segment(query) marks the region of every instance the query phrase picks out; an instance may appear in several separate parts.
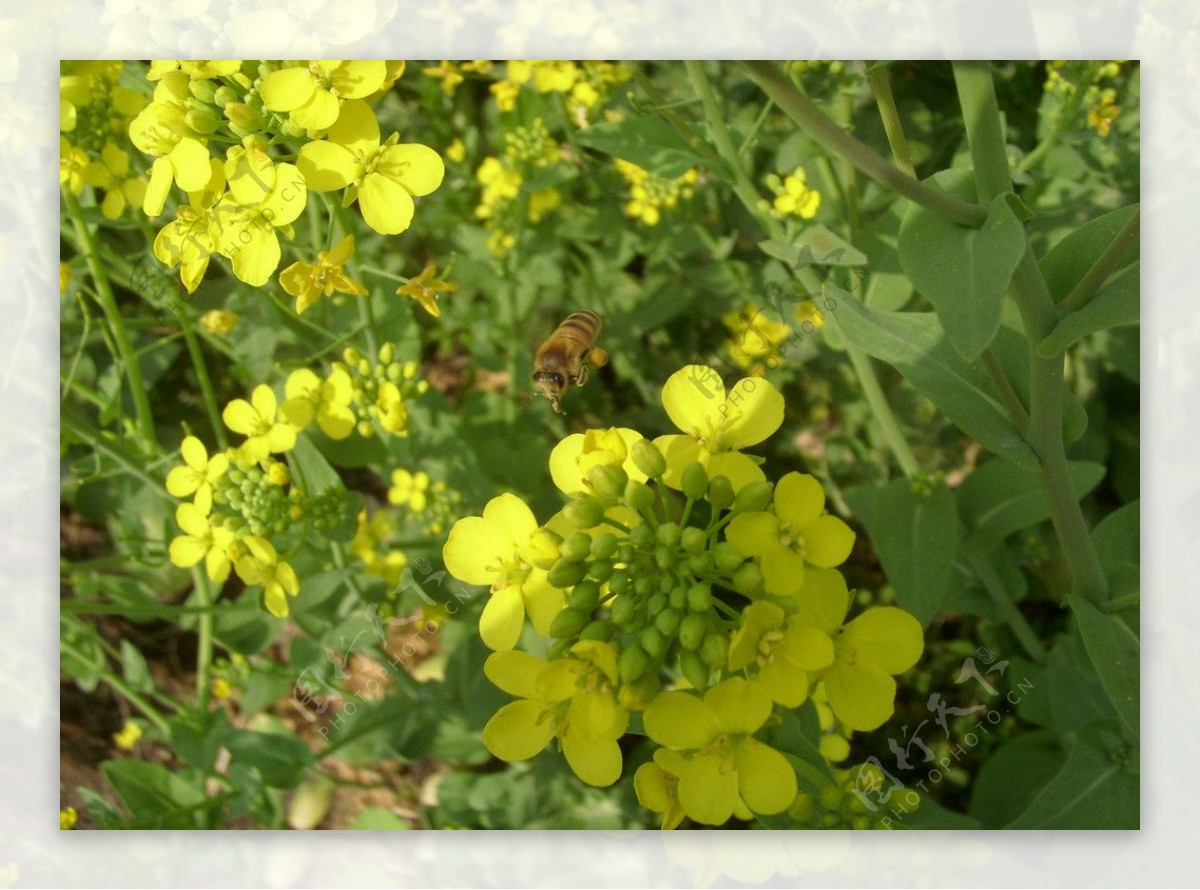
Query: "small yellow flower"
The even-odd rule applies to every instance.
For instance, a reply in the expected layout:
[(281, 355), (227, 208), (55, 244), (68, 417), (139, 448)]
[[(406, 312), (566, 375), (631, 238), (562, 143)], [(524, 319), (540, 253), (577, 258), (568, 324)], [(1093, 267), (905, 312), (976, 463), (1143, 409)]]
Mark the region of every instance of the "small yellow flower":
[(405, 284), (398, 287), (396, 293), (410, 297), (415, 300), (431, 315), (435, 317), (440, 317), (441, 311), (437, 299), (438, 293), (452, 293), (458, 288), (456, 283), (444, 281), (436, 278), (436, 266), (431, 263), (426, 265), (419, 275), (411, 279)]
[(446, 159), (454, 163), (461, 163), (465, 160), (466, 154), (466, 147), (461, 139), (456, 138), (446, 149), (444, 153)]
[(230, 430), (247, 436), (246, 440), (237, 450), (237, 457), (240, 462), (252, 465), (263, 460), (271, 453), (282, 453), (290, 451), (295, 445), (297, 429), (289, 423), (277, 421), (277, 401), (274, 393), (268, 385), (260, 384), (253, 390), (251, 403), (239, 398), (227, 404), (222, 415), (223, 421)]
[(289, 612), (286, 594), (296, 596), (299, 591), (299, 579), (290, 564), (280, 559), (273, 545), (262, 537), (251, 535), (243, 540), (248, 552), (236, 561), (235, 568), (239, 577), (249, 586), (261, 585), (264, 589), (264, 599), (268, 612), (277, 617), (286, 617)]
[(235, 541), (234, 533), (220, 524), (214, 526), (209, 519), (212, 507), (211, 494), (198, 490), (194, 502), (183, 503), (176, 509), (176, 523), (185, 534), (175, 537), (170, 543), (168, 552), (170, 561), (179, 568), (189, 568), (204, 559), (209, 579), (222, 584), (228, 577), (231, 565), (229, 553)]
[(219, 700), (228, 700), (232, 694), (232, 687), (228, 680), (222, 677), (217, 677), (212, 680), (211, 688), (213, 697)]
[(282, 256), (276, 229), (291, 237), (290, 225), (304, 209), (307, 199), (307, 185), (295, 166), (287, 163), (274, 164), (264, 149), (255, 144), (249, 150), (233, 149), (225, 166), (229, 190), (215, 208), (221, 221), (220, 252), (231, 259), (235, 276), (242, 281), (253, 286), (265, 285), (278, 266)]
[(236, 327), (240, 317), (232, 311), (221, 309), (212, 309), (202, 314), (199, 320), (199, 324), (206, 332), (216, 335), (224, 335), (232, 332)]
[(140, 176), (130, 174), (130, 160), (128, 154), (110, 141), (102, 148), (99, 160), (89, 163), (82, 174), (84, 183), (105, 190), (101, 205), (101, 212), (107, 219), (114, 220), (120, 217), (128, 206), (142, 207), (148, 183)]
[(64, 809), (60, 810), (60, 830), (69, 830), (74, 829), (78, 821), (78, 814), (74, 807), (69, 806)]
[(453, 96), (457, 88), (465, 79), (458, 65), (448, 60), (443, 60), (436, 66), (425, 67), (422, 71), (424, 75), (438, 80), (443, 91), (449, 96)]
[(142, 738), (143, 734), (142, 730), (139, 725), (127, 719), (121, 730), (113, 734), (113, 739), (118, 748), (128, 751), (132, 751), (136, 743)]
[(414, 474), (404, 469), (395, 469), (392, 474), (392, 486), (389, 490), (387, 495), (389, 503), (398, 506), (407, 505), (412, 512), (417, 513), (423, 512), (427, 504), (427, 492), (430, 482), (428, 474), (421, 470)]
[(776, 216), (780, 217), (792, 215), (805, 219), (811, 219), (815, 216), (820, 205), (820, 193), (808, 187), (806, 181), (806, 172), (802, 166), (797, 166), (793, 172), (781, 180), (777, 174), (772, 174), (767, 177), (767, 183), (775, 195), (772, 206)]
[(367, 291), (362, 285), (348, 276), (342, 268), (353, 256), (355, 251), (354, 235), (348, 235), (330, 250), (318, 252), (316, 264), (296, 262), (282, 271), (279, 276), (280, 284), (287, 293), (296, 298), (295, 311), (300, 314), (323, 297), (331, 296), (335, 292), (358, 296), (366, 295)]
[(82, 191), (84, 184), (83, 174), (90, 162), (87, 152), (73, 145), (64, 137), (60, 137), (60, 185), (64, 185), (74, 195), (78, 196)]
[(641, 434), (629, 428), (613, 428), (606, 430), (589, 430), (585, 433), (571, 434), (562, 439), (551, 452), (549, 464), (552, 479), (558, 489), (568, 496), (591, 491), (588, 475), (594, 467), (604, 465), (621, 467), (633, 481), (644, 482), (647, 477), (634, 462), (630, 450), (634, 443), (643, 438)]
[(302, 430), (314, 417), (322, 431), (332, 439), (344, 439), (350, 436), (355, 426), (355, 416), (350, 406), (353, 398), (353, 387), (351, 379), (344, 367), (335, 367), (324, 382), (310, 369), (298, 369), (290, 374), (285, 385), (285, 401), (279, 411), (288, 424)]
[(337, 120), (341, 102), (348, 99), (363, 99), (382, 88), (388, 73), (383, 60), (348, 61), (317, 60), (271, 72), (263, 78), (259, 88), (266, 108), (273, 111), (288, 112), (293, 123), (307, 130), (326, 130)]
[(766, 439), (778, 429), (783, 420), (784, 402), (782, 395), (766, 379), (749, 377), (739, 380), (728, 394), (717, 371), (707, 366), (690, 365), (672, 374), (664, 386), (662, 395), (664, 407), (672, 421), (684, 434), (659, 437), (655, 443), (667, 458), (668, 472), (664, 478), (668, 485), (678, 488), (680, 473), (692, 462), (698, 460), (705, 466), (710, 476), (725, 475), (737, 490), (752, 482), (762, 481), (765, 477), (755, 460), (740, 451)]
[(166, 481), (166, 488), (173, 497), (182, 498), (204, 489), (206, 495), (211, 496), (211, 486), (228, 470), (229, 460), (226, 454), (216, 454), (210, 459), (206, 448), (201, 440), (194, 436), (187, 436), (181, 444), (180, 453), (184, 460), (184, 466), (176, 467), (169, 472)]
[(364, 219), (370, 227), (381, 234), (397, 234), (409, 229), (415, 208), (413, 198), (430, 194), (440, 186), (444, 176), (444, 162), (433, 149), (417, 143), (399, 144), (399, 134), (394, 133), (381, 145), (379, 125), (372, 108), (360, 99), (344, 102), (336, 122), (329, 129), (325, 139), (309, 142), (301, 147), (297, 164), (310, 188), (319, 192), (355, 187), (347, 196), (348, 200), (358, 200)]
[(155, 89), (153, 101), (134, 118), (129, 127), (129, 138), (141, 152), (156, 158), (151, 169), (150, 182), (144, 198), (143, 209), (151, 218), (160, 214), (172, 182), (187, 193), (202, 189), (211, 177), (210, 157), (203, 137), (187, 123), (192, 97), (189, 87), (190, 77), (181, 71), (174, 71), (164, 75)]

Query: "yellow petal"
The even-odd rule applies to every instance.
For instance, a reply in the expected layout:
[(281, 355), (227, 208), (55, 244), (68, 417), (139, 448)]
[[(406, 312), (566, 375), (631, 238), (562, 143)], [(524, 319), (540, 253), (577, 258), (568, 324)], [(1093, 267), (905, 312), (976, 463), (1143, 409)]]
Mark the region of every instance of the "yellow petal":
[(810, 626), (797, 626), (790, 629), (785, 636), (784, 640), (776, 650), (778, 657), (797, 667), (806, 671), (816, 671), (826, 668), (834, 662), (835, 654), (833, 643), (829, 636), (820, 629)]
[(431, 193), (439, 187), (444, 177), (444, 163), (441, 157), (432, 149), (424, 145), (413, 143), (387, 146), (381, 150), (376, 169), (383, 175), (399, 184), (414, 196), (423, 196)]
[(309, 101), (317, 90), (317, 86), (312, 76), (306, 67), (293, 67), (271, 72), (262, 79), (259, 89), (265, 108), (276, 111), (289, 112), (302, 106)]
[(785, 596), (793, 596), (800, 592), (805, 582), (806, 569), (804, 559), (794, 552), (780, 545), (762, 556), (761, 563), (765, 587), (768, 592)]
[(723, 430), (723, 440), (727, 447), (737, 450), (758, 444), (777, 431), (782, 423), (784, 414), (784, 399), (775, 387), (763, 378), (748, 377), (741, 380), (731, 389), (726, 399), (727, 410)]
[(519, 639), (524, 623), (524, 605), (518, 589), (514, 587), (507, 587), (491, 595), (480, 618), (480, 634), (483, 641), (489, 648), (498, 651), (511, 650)]
[(722, 825), (731, 818), (738, 801), (738, 775), (736, 770), (716, 754), (701, 755), (690, 761), (680, 778), (677, 788), (678, 799), (688, 816), (700, 823), (710, 825)]
[(800, 608), (794, 623), (811, 625), (832, 636), (841, 626), (850, 604), (850, 595), (844, 578), (839, 571), (831, 569), (810, 569), (805, 570), (805, 584), (796, 596)]
[(572, 770), (583, 782), (596, 787), (606, 787), (615, 783), (620, 776), (622, 765), (622, 757), (620, 749), (615, 739), (587, 737), (572, 731), (567, 733), (562, 742), (563, 753)]
[(663, 387), (662, 398), (665, 410), (676, 427), (686, 434), (696, 436), (714, 425), (721, 418), (720, 411), (725, 402), (725, 389), (718, 372), (710, 367), (699, 365), (689, 365), (671, 375)]
[(337, 120), (340, 108), (338, 100), (332, 93), (323, 89), (316, 89), (306, 103), (291, 111), (291, 120), (298, 126), (308, 130), (325, 130)]
[(780, 479), (776, 487), (774, 498), (775, 509), (781, 521), (789, 523), (796, 530), (802, 529), (822, 514), (825, 502), (825, 495), (819, 482), (812, 475), (793, 472), (789, 472)]
[(890, 674), (900, 674), (915, 665), (923, 652), (923, 632), (920, 623), (909, 613), (894, 607), (876, 607), (868, 610), (846, 625), (841, 644), (855, 649), (860, 659), (870, 662)]
[(514, 549), (523, 545), (531, 538), (538, 528), (537, 521), (528, 505), (518, 497), (510, 493), (505, 493), (490, 500), (483, 510), (483, 520), (491, 526), (501, 530), (514, 545)]
[(739, 491), (747, 485), (765, 480), (765, 475), (757, 463), (751, 457), (736, 451), (725, 451), (713, 454), (707, 462), (706, 467), (710, 478), (720, 475), (726, 476), (730, 481), (735, 492)]
[(552, 479), (556, 487), (565, 494), (571, 495), (584, 490), (583, 480), (578, 461), (582, 451), (584, 436), (581, 432), (565, 436), (552, 450), (549, 460), (549, 467)]
[(768, 696), (759, 688), (741, 678), (732, 678), (711, 688), (705, 693), (704, 702), (715, 715), (719, 731), (731, 733), (752, 733), (758, 730), (771, 714), (772, 704)]
[(872, 664), (859, 662), (851, 666), (839, 661), (826, 672), (824, 682), (830, 705), (841, 722), (849, 729), (863, 731), (873, 730), (882, 725), (893, 713), (896, 682), (886, 672)]
[(354, 155), (366, 157), (374, 153), (379, 147), (379, 128), (377, 119), (372, 108), (362, 100), (353, 99), (342, 103), (338, 119), (329, 129), (327, 135), (329, 140), (346, 147)]
[(193, 493), (198, 487), (200, 480), (195, 471), (188, 467), (183, 466), (173, 468), (168, 474), (166, 481), (166, 489), (173, 496), (179, 498), (185, 497)]
[(286, 422), (273, 425), (266, 437), (270, 453), (284, 453), (290, 451), (295, 445), (297, 437), (297, 429)]
[(196, 538), (188, 536), (178, 536), (171, 540), (169, 547), (169, 557), (171, 562), (179, 568), (189, 568), (204, 558), (206, 551), (204, 543)]
[(553, 736), (553, 725), (546, 712), (546, 706), (539, 702), (522, 700), (506, 704), (490, 719), (483, 729), (482, 738), (485, 745), (492, 754), (505, 761), (514, 762), (529, 759), (544, 749)]
[(726, 539), (731, 543), (745, 556), (759, 556), (781, 549), (779, 537), (779, 522), (775, 516), (766, 512), (751, 512), (735, 516), (730, 522), (726, 530)]
[(169, 159), (174, 172), (176, 182), (182, 190), (190, 192), (199, 190), (205, 187), (212, 175), (210, 160), (207, 148), (195, 139), (185, 137), (179, 141), (169, 155)]
[(673, 748), (688, 749), (699, 748), (708, 744), (717, 734), (717, 723), (711, 710), (696, 696), (682, 692), (665, 692), (656, 697), (644, 711), (644, 723), (647, 734), (656, 742)]
[(382, 87), (387, 76), (387, 64), (382, 60), (362, 60), (358, 61), (344, 61), (333, 70), (330, 80), (332, 86), (340, 97), (347, 99), (365, 98)]
[(549, 628), (554, 619), (565, 608), (565, 595), (564, 591), (549, 584), (546, 577), (547, 573), (541, 569), (534, 569), (526, 579), (522, 586), (522, 595), (524, 599), (526, 611), (536, 631), (546, 637), (549, 633)]
[(309, 188), (318, 192), (330, 191), (344, 188), (356, 179), (360, 169), (359, 164), (354, 155), (342, 145), (323, 140), (307, 142), (301, 147), (296, 165), (303, 176)]
[(517, 697), (531, 699), (538, 697), (536, 681), (539, 673), (545, 668), (547, 663), (542, 659), (524, 652), (513, 650), (493, 652), (485, 661), (484, 672), (488, 679), (501, 690)]
[(365, 177), (359, 190), (358, 197), (364, 219), (370, 227), (381, 234), (399, 234), (409, 228), (414, 212), (414, 204), (411, 194), (398, 183), (377, 173), (372, 173)]
[(483, 518), (471, 516), (458, 520), (452, 528), (443, 549), (443, 560), (447, 570), (459, 580), (469, 584), (491, 585), (496, 582), (500, 560), (511, 556), (510, 542), (500, 529), (486, 522)]
[(735, 757), (737, 765), (738, 784), (741, 795), (752, 811), (764, 814), (780, 813), (789, 806), (795, 798), (798, 790), (795, 772), (786, 759), (781, 753), (752, 738), (747, 738), (737, 746)]

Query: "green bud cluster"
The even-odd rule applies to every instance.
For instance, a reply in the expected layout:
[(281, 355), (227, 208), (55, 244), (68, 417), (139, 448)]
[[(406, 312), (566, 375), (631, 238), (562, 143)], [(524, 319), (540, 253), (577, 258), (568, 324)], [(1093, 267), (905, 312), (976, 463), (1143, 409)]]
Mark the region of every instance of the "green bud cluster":
[(229, 524), (234, 530), (247, 529), (251, 535), (268, 536), (282, 533), (290, 527), (293, 521), (291, 513), (293, 501), (287, 489), (272, 481), (260, 466), (245, 467), (233, 465), (218, 481), (214, 491), (214, 501), (226, 504), (238, 514)]
[(587, 475), (588, 492), (577, 494), (562, 510), (570, 529), (558, 544), (559, 557), (548, 570), (548, 582), (565, 592), (565, 606), (550, 626), (551, 657), (566, 651), (579, 640), (607, 640), (618, 646), (620, 678), (624, 686), (656, 689), (664, 671), (683, 678), (695, 688), (704, 689), (726, 669), (732, 632), (741, 609), (737, 599), (763, 597), (763, 577), (759, 567), (721, 537), (724, 525), (735, 513), (764, 509), (774, 495), (771, 483), (752, 484), (736, 494), (725, 476), (709, 477), (705, 467), (696, 461), (682, 470), (680, 491), (669, 489), (661, 481), (668, 465), (659, 449), (643, 438), (629, 448), (633, 465), (648, 477), (643, 482), (616, 465), (595, 466)]

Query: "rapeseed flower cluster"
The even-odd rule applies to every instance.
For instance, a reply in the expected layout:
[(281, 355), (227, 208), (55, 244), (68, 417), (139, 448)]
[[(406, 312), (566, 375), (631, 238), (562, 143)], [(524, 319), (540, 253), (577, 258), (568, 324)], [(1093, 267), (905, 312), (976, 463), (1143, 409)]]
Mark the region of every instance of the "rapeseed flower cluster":
[(512, 111), (522, 90), (526, 85), (541, 93), (555, 93), (563, 95), (572, 118), (581, 126), (586, 125), (589, 113), (606, 99), (614, 87), (630, 79), (631, 75), (625, 64), (595, 60), (578, 62), (558, 60), (513, 60), (506, 63), (505, 77), (491, 84), (490, 89), (501, 111)]
[(1080, 107), (1086, 109), (1085, 125), (1103, 137), (1108, 135), (1120, 112), (1119, 93), (1117, 81), (1124, 70), (1127, 60), (1114, 60), (1101, 63), (1076, 61), (1056, 60), (1047, 64), (1044, 88), (1047, 97), (1061, 108)]
[(660, 222), (663, 211), (676, 207), (680, 201), (691, 197), (699, 177), (698, 171), (693, 168), (676, 178), (666, 178), (655, 175), (631, 162), (618, 158), (614, 162), (617, 169), (629, 185), (629, 198), (624, 207), (626, 215), (653, 227)]
[[(855, 535), (842, 520), (826, 512), (823, 488), (814, 477), (793, 471), (772, 482), (749, 450), (769, 438), (783, 422), (783, 398), (767, 380), (747, 376), (727, 390), (715, 369), (690, 365), (673, 374), (663, 388), (663, 408), (680, 432), (650, 441), (632, 428), (595, 429), (566, 436), (550, 454), (550, 474), (568, 503), (543, 525), (516, 495), (501, 494), (476, 515), (455, 522), (443, 551), (446, 568), (461, 581), (491, 588), (479, 625), (484, 642), (494, 651), (485, 668), (491, 681), (519, 699), (501, 708), (484, 729), (484, 741), (493, 754), (505, 760), (527, 760), (556, 740), (574, 773), (592, 785), (612, 785), (623, 770), (619, 741), (636, 711), (656, 751), (633, 779), (639, 799), (671, 829), (686, 818), (709, 825), (787, 811), (798, 799), (797, 775), (786, 757), (761, 737), (783, 711), (817, 698), (842, 733), (878, 728), (894, 711), (895, 677), (913, 666), (924, 648), (921, 627), (912, 616), (896, 608), (872, 608), (847, 621), (852, 596), (838, 567), (849, 555)], [(549, 642), (542, 658), (518, 650), (527, 622)]]
[(767, 175), (766, 184), (774, 196), (769, 208), (770, 214), (776, 218), (781, 219), (792, 217), (808, 220), (813, 218), (819, 209), (821, 196), (819, 192), (808, 187), (804, 168), (798, 165), (791, 173), (783, 177), (773, 173)]
[[(282, 257), (281, 241), (294, 238), (292, 225), (308, 205), (309, 193), (336, 192), (344, 207), (357, 203), (367, 224), (381, 234), (400, 234), (412, 224), (416, 199), (437, 190), (445, 173), (442, 158), (426, 145), (401, 142), (398, 132), (383, 136), (371, 104), (387, 93), (406, 68), (402, 60), (311, 60), (305, 61), (167, 60), (151, 62), (145, 78), (155, 85), (149, 103), (138, 93), (113, 86), (123, 63), (77, 63), (79, 70), (64, 68), (61, 109), (64, 134), (60, 179), (75, 194), (88, 184), (103, 190), (102, 211), (114, 217), (134, 205), (151, 217), (162, 215), (173, 193), (178, 199), (173, 216), (156, 237), (154, 255), (169, 268), (179, 268), (181, 281), (190, 293), (198, 287), (215, 255), (227, 260), (238, 280), (261, 287), (275, 275)], [(354, 249), (344, 241), (309, 262), (291, 264), (280, 277), (280, 283), (297, 301), (298, 312), (334, 292), (361, 295), (365, 290), (340, 270)], [(103, 107), (111, 118), (102, 123), (151, 159), (149, 182), (141, 178), (119, 142), (97, 144), (89, 155), (72, 135), (96, 130), (94, 107)]]
[(535, 118), (528, 127), (518, 127), (506, 134), (506, 147), (502, 156), (487, 156), (476, 171), (476, 178), (481, 186), (480, 199), (475, 212), (489, 230), (488, 247), (494, 255), (501, 256), (517, 244), (515, 233), (527, 223), (537, 224), (561, 204), (561, 193), (554, 187), (530, 190), (525, 183), (562, 159), (560, 147), (541, 118)]
[(731, 361), (738, 367), (753, 374), (762, 373), (765, 369), (778, 367), (784, 361), (779, 348), (794, 334), (791, 326), (782, 321), (774, 320), (753, 304), (747, 304), (739, 310), (732, 311), (722, 316), (722, 321), (731, 335), (725, 340), (725, 347)]

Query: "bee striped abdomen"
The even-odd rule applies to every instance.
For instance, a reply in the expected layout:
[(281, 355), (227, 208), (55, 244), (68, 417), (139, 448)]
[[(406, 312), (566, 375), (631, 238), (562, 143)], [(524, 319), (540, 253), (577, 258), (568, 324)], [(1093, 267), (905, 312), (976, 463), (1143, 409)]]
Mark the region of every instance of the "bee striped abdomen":
[(559, 335), (577, 340), (584, 343), (590, 343), (599, 333), (602, 327), (602, 318), (596, 313), (589, 310), (580, 310), (569, 315), (559, 326), (555, 333)]

